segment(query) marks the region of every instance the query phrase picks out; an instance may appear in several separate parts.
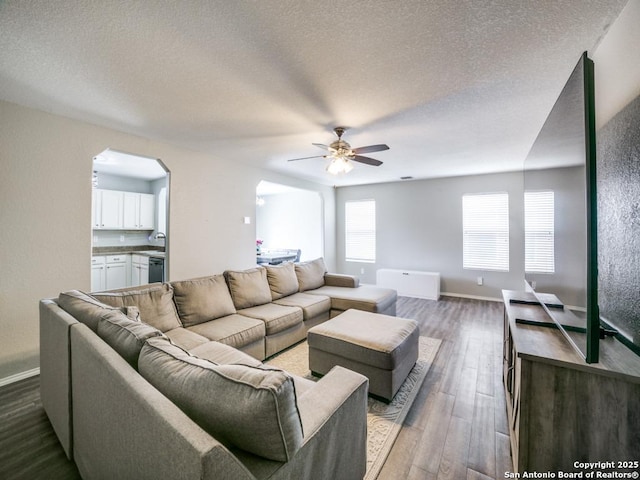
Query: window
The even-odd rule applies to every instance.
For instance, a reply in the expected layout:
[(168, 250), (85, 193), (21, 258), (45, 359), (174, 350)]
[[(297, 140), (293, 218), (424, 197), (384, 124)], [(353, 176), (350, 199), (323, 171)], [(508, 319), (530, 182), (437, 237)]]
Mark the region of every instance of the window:
[(463, 195), (463, 268), (468, 269), (503, 271), (509, 271), (509, 230), (508, 193), (491, 193), (489, 194), (469, 194)]
[(555, 269), (554, 254), (554, 191), (526, 191), (524, 196), (525, 250), (525, 271), (529, 273), (554, 273)]
[(345, 203), (345, 261), (371, 262), (375, 262), (376, 258), (376, 221), (375, 200), (363, 200), (359, 201), (349, 201)]

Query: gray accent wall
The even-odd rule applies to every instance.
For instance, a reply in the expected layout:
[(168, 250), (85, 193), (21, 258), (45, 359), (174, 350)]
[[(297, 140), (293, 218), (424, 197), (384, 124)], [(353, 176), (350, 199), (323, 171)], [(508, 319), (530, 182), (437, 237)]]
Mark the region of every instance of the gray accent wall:
[[(523, 290), (524, 284), (523, 172), (508, 173), (457, 177), (338, 188), (336, 196), (337, 208), (337, 257), (340, 270), (345, 273), (359, 275), (364, 283), (376, 283), (376, 269), (385, 268), (439, 272), (441, 276), (441, 293), (484, 298), (501, 298), (501, 289)], [(538, 275), (539, 291), (555, 292), (568, 305), (584, 304), (583, 296), (585, 276), (583, 255), (577, 254), (575, 245), (580, 242), (584, 243), (585, 233), (584, 203), (575, 202), (575, 192), (584, 187), (584, 170), (577, 167), (537, 171), (534, 176), (544, 180), (545, 187), (556, 191), (556, 274)], [(507, 192), (509, 196), (510, 240), (510, 272), (500, 272), (463, 269), (462, 220), (462, 196), (469, 193)], [(376, 200), (377, 254), (376, 263), (348, 262), (344, 260), (344, 205), (346, 201), (372, 199)], [(482, 277), (483, 285), (477, 285), (478, 277)]]
[[(521, 172), (502, 174), (467, 176), (337, 188), (336, 198), (337, 242), (337, 260), (340, 271), (360, 276), (363, 283), (376, 284), (376, 269), (385, 268), (440, 272), (441, 277), (441, 292), (471, 296), (497, 298), (501, 297), (501, 289), (522, 289), (524, 275), (523, 238), (523, 178)], [(462, 197), (465, 193), (507, 192), (509, 196), (510, 226), (510, 261), (511, 267), (509, 272), (496, 272), (462, 269)], [(347, 200), (375, 199), (376, 203), (377, 256), (375, 264), (344, 261), (345, 227), (344, 205)], [(483, 286), (476, 285), (478, 276), (483, 277)]]

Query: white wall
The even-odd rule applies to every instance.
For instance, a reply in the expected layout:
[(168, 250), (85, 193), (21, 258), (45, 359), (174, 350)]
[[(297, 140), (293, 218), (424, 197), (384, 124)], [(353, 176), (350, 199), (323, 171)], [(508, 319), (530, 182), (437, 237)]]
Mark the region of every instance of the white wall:
[(597, 131), (633, 100), (640, 95), (640, 62), (638, 50), (640, 43), (640, 0), (630, 0), (591, 56), (594, 63), (596, 122)]
[[(38, 300), (69, 289), (90, 290), (91, 222), (91, 185), (92, 159), (95, 154), (109, 148), (161, 159), (171, 172), (170, 247), (170, 275), (173, 280), (218, 273), (226, 269), (243, 269), (255, 265), (255, 188), (262, 179), (320, 191), (326, 206), (325, 224), (335, 224), (333, 189), (285, 177), (204, 154), (0, 101), (0, 158), (2, 169), (0, 180), (0, 337), (0, 379), (38, 367)], [(328, 227), (325, 239), (325, 253), (331, 266), (335, 266), (335, 230)], [(253, 218), (250, 226), (242, 223), (245, 216)]]
[(301, 261), (307, 261), (324, 256), (323, 239), (322, 234), (324, 221), (322, 199), (316, 192), (298, 190), (298, 191), (264, 196), (264, 205), (256, 207), (256, 224), (257, 238), (263, 240), (263, 247), (270, 249), (302, 249)]

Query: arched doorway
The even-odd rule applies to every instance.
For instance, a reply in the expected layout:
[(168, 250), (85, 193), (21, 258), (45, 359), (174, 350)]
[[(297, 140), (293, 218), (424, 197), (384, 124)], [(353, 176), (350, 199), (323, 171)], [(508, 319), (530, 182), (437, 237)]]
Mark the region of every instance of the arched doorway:
[(168, 280), (169, 230), (169, 206), (170, 172), (159, 159), (107, 149), (95, 156), (92, 161), (92, 239), (91, 290), (95, 291), (126, 287)]
[(261, 181), (256, 189), (256, 232), (257, 240), (262, 242), (261, 247), (262, 251), (295, 251), (300, 250), (300, 260), (305, 261), (324, 256), (324, 210), (322, 198), (318, 192), (288, 186), (265, 181)]

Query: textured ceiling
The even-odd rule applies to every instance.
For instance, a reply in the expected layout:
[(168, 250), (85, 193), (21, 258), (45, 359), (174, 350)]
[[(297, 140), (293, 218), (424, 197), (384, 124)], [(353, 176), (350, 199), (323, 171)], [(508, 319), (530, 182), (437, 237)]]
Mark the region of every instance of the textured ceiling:
[[(390, 0), (343, 1), (109, 0), (0, 0), (0, 99), (202, 151), (220, 158), (246, 163), (330, 185), (345, 185), (398, 180), (402, 176), (421, 178), (518, 170), (582, 51), (594, 49), (627, 0), (464, 1)], [(290, 158), (323, 154), (311, 142), (327, 144), (335, 139), (331, 128), (340, 125), (351, 127), (344, 137), (353, 147), (386, 142), (392, 149), (370, 155), (385, 162), (380, 168), (358, 165), (350, 174), (334, 177), (325, 172), (325, 159), (286, 162)]]

